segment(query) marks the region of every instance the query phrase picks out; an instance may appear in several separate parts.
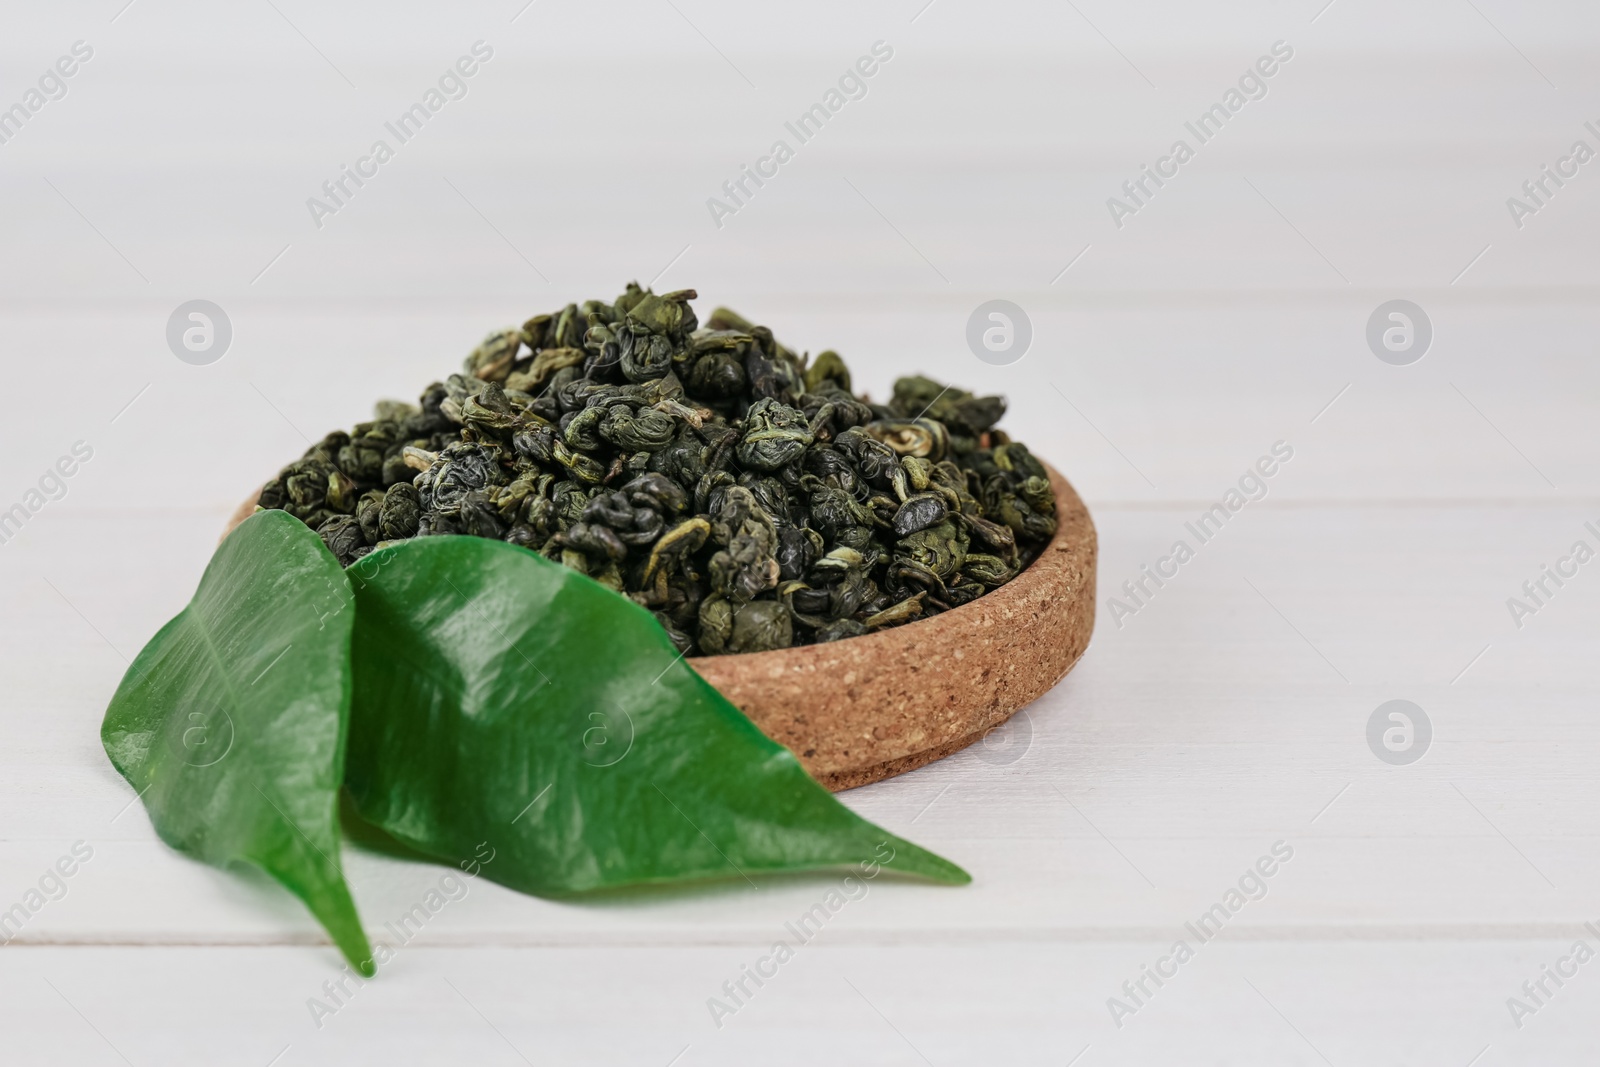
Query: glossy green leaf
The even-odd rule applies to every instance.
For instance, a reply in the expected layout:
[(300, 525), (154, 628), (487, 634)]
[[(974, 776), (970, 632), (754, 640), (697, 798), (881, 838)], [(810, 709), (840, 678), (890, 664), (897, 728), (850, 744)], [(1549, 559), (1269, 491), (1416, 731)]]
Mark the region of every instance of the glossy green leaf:
[(351, 683), (349, 657), (353, 602), (348, 580), (318, 536), (286, 512), (265, 510), (244, 521), (217, 549), (190, 604), (145, 645), (121, 682), (102, 723), (102, 741), (114, 766), (138, 790), (158, 835), (170, 846), (214, 866), (255, 865), (304, 901), (353, 965), (372, 974), (371, 952), (341, 870), (338, 809)]
[(496, 857), (481, 867), (486, 876), (528, 893), (558, 895), (625, 885), (870, 863), (955, 884), (971, 880), (960, 868), (861, 819), (810, 778), (789, 751), (769, 739), (685, 663), (649, 613), (584, 576), (511, 544), (464, 536), (435, 536), (380, 549), (350, 569), (358, 603), (352, 655), (356, 682), (346, 780), (362, 816), (415, 849), (454, 863), (468, 858), (485, 842)]

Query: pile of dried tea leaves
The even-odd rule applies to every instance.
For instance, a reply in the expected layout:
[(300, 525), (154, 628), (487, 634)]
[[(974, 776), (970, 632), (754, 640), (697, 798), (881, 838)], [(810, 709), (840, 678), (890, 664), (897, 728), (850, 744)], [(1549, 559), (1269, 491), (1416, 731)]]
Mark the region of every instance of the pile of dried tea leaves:
[(834, 351), (799, 357), (776, 341), (771, 331), (720, 308), (702, 328), (689, 304), (695, 290), (656, 294), (632, 284), (612, 305), (591, 300), (492, 334), (467, 357), (463, 371), (428, 387), (417, 405), (381, 402), (374, 420), (326, 437), (264, 487), (258, 505), (286, 511), (313, 528), (345, 567), (389, 542), (444, 533), (504, 540), (563, 563), (651, 610), (681, 652), (707, 654), (754, 652), (855, 636), (957, 607), (1012, 579), (1055, 534), (1057, 509), (1046, 471), (1026, 447), (995, 428), (1006, 407), (1002, 397), (978, 397), (922, 377), (901, 378), (882, 406), (853, 395), (848, 368)]

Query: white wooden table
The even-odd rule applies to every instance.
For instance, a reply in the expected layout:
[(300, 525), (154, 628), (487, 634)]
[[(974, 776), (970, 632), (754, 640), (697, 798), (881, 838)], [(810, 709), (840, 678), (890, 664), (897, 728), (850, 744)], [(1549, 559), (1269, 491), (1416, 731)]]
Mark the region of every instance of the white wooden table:
[[(1517, 229), (1504, 202), (1600, 118), (1592, 58), (1600, 17), (1576, 5), (1300, 3), (1110, 5), (810, 4), (777, 13), (709, 0), (323, 10), (296, 0), (236, 8), (99, 0), (92, 6), (7, 12), (0, 43), (0, 106), (22, 95), (78, 39), (95, 53), (0, 152), (0, 344), (5, 374), (0, 510), (19, 500), (79, 440), (94, 452), (0, 553), (0, 911), (24, 900), (76, 841), (89, 857), (0, 952), (0, 1060), (7, 1064), (276, 1065), (435, 1063), (768, 1064), (1572, 1064), (1593, 1062), (1600, 962), (1525, 993), (1579, 941), (1600, 952), (1597, 846), (1600, 562), (1583, 566), (1518, 626), (1506, 603), (1600, 524), (1598, 178), (1586, 166)], [(838, 348), (875, 395), (916, 370), (1012, 398), (1006, 425), (1074, 478), (1101, 533), (1101, 623), (1079, 669), (984, 747), (842, 797), (864, 815), (955, 859), (975, 875), (963, 890), (876, 881), (719, 1027), (706, 1006), (838, 880), (818, 875), (558, 904), (476, 881), (369, 983), (312, 1016), (342, 964), (300, 905), (271, 883), (210, 870), (166, 849), (100, 749), (97, 725), (127, 660), (189, 597), (228, 510), (256, 483), (326, 430), (362, 419), (375, 395), (412, 396), (494, 327), (589, 296), (610, 296), (632, 277), (734, 306), (804, 349)], [(480, 38), (495, 49), (468, 86), (318, 230), (304, 203)], [(704, 204), (879, 39), (895, 57), (720, 230)], [(1120, 230), (1104, 203), (1281, 39), (1295, 57)], [(1294, 458), (1121, 627), (1107, 603), (1280, 440)], [(443, 873), (346, 845), (345, 866), (373, 931), (408, 909)], [(962, 339), (969, 311), (996, 296), (1027, 309), (1035, 341), (1014, 366), (980, 364)], [(1421, 304), (1436, 334), (1421, 362), (1392, 367), (1367, 349), (1367, 316), (1395, 297)], [(219, 363), (180, 363), (163, 338), (173, 308), (198, 297), (224, 307), (235, 337)], [(1368, 747), (1368, 717), (1395, 698), (1425, 709), (1433, 739), (1420, 761), (1394, 766)], [(1188, 930), (1274, 847), (1291, 854), (1210, 941)]]

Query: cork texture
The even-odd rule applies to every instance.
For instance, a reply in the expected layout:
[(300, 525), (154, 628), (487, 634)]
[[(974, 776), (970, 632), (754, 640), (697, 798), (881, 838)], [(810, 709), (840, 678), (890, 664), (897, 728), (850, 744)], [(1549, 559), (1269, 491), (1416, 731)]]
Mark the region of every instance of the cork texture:
[[(1058, 683), (1084, 654), (1093, 628), (1097, 548), (1096, 533), (1086, 507), (1067, 480), (1052, 468), (1049, 472), (1057, 501), (1058, 532), (1036, 560), (1014, 580), (957, 609), (898, 627), (835, 642), (760, 653), (692, 658), (688, 663), (770, 737), (789, 748), (818, 782), (836, 792), (910, 771), (972, 744)], [(255, 510), (254, 496), (229, 517), (228, 532)]]

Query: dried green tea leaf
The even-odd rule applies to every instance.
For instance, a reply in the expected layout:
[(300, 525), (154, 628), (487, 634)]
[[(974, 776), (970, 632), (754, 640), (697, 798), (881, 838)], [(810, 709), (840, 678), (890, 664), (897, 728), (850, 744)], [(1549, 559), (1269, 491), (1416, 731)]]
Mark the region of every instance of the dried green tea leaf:
[(807, 775), (790, 752), (767, 737), (691, 669), (649, 612), (574, 571), (503, 542), (467, 537), (437, 537), (408, 541), (378, 550), (350, 569), (358, 603), (353, 647), (355, 683), (347, 782), (361, 815), (397, 839), (430, 855), (456, 863), (485, 841), (497, 851), (487, 876), (524, 892), (553, 896), (625, 885), (806, 869), (875, 861), (895, 870), (955, 884), (970, 881), (962, 869), (859, 818)]
[(354, 610), (349, 581), (318, 536), (286, 512), (263, 510), (245, 521), (218, 547), (190, 604), (159, 631), (139, 653), (110, 703), (102, 727), (102, 742), (115, 768), (138, 790), (158, 835), (170, 846), (214, 866), (255, 865), (280, 882), (307, 905), (351, 963), (367, 975), (374, 973), (369, 946), (341, 871), (337, 797), (342, 779), (350, 690), (349, 647)]
[[(347, 568), (387, 541), (456, 533), (503, 541), (564, 564), (650, 609), (679, 650), (689, 656), (760, 651), (835, 640), (951, 610), (1022, 573), (1057, 531), (1055, 503), (1045, 467), (997, 427), (1007, 404), (920, 376), (898, 379), (887, 405), (853, 394), (849, 366), (831, 349), (811, 360), (778, 342), (771, 330), (720, 307), (700, 326), (689, 289), (657, 294), (631, 283), (613, 302), (585, 301), (496, 332), (469, 354), (460, 372), (426, 387), (415, 406), (384, 405), (374, 421), (328, 435), (261, 490), (260, 506), (284, 509), (316, 530)], [(823, 563), (837, 552), (851, 552), (860, 565), (843, 569)]]

